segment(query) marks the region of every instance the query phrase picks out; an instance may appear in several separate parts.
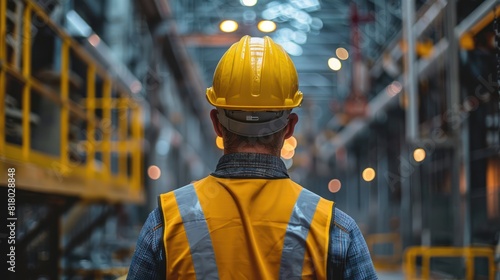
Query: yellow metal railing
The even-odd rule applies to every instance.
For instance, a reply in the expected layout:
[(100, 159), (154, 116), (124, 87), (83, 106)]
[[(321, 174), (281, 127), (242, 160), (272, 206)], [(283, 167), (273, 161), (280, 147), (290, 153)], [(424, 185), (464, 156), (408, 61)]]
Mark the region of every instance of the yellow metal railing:
[[(402, 247), (401, 238), (399, 233), (378, 233), (376, 234), (370, 234), (366, 236), (366, 240), (374, 265), (377, 270), (393, 270), (400, 269), (401, 265), (402, 253)], [(391, 245), (392, 249), (392, 254), (378, 254), (375, 248), (376, 245), (380, 245), (385, 244)]]
[(492, 10), (479, 20), (466, 32), (459, 38), (460, 46), (464, 49), (469, 50), (474, 48), (474, 41), (473, 37), (475, 36), (490, 24), (496, 18), (500, 17), (500, 5), (496, 5)]
[[(492, 248), (478, 247), (438, 247), (418, 246), (408, 248), (405, 252), (405, 264), (404, 264), (406, 279), (431, 279), (430, 258), (453, 258), (460, 257), (465, 258), (466, 280), (470, 280), (474, 279), (475, 271), (474, 258), (487, 258), (488, 262), (488, 280), (494, 280), (495, 274), (494, 252)], [(421, 269), (420, 276), (417, 275), (417, 265), (416, 263), (417, 257), (421, 257)]]
[[(7, 8), (7, 0), (0, 0), (0, 158), (0, 166), (13, 166), (20, 175), (16, 179), (19, 187), (46, 192), (64, 193), (120, 200), (143, 201), (142, 178), (141, 140), (143, 136), (141, 121), (141, 105), (132, 92), (96, 61), (81, 45), (50, 19), (43, 9), (31, 0), (21, 0), (23, 7), (22, 22), (13, 23), (15, 30), (22, 30), (20, 49), (14, 50), (20, 54), (22, 63), (16, 66), (9, 57), (13, 52), (8, 49), (13, 47), (7, 45)], [(42, 98), (48, 100), (59, 108), (59, 124), (59, 137), (60, 145), (58, 154), (50, 154), (33, 149), (32, 129), (30, 121), (33, 103), (33, 94), (37, 94)], [(32, 22), (35, 18), (54, 33), (54, 40), (61, 42), (56, 56), (59, 62), (58, 87), (48, 86), (45, 81), (35, 78), (32, 72), (32, 54), (38, 50), (33, 44)], [(6, 94), (20, 98), (22, 107), (22, 141), (17, 144), (6, 141)], [(83, 102), (75, 101), (70, 97), (72, 93), (70, 72), (72, 63), (76, 59), (86, 67), (84, 82), (86, 89), (82, 91)], [(81, 139), (70, 139), (71, 122), (76, 119), (81, 123), (80, 134), (85, 136)], [(85, 158), (84, 162), (73, 161), (70, 156), (70, 144), (77, 145)], [(10, 82), (20, 85), (22, 89), (8, 91)], [(102, 86), (98, 86), (98, 81), (102, 81)]]

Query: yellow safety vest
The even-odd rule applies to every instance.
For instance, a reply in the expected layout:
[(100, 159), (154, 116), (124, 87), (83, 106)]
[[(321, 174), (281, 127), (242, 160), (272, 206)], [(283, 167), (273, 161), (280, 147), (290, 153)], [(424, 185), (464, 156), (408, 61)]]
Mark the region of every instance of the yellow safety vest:
[(288, 179), (232, 179), (209, 176), (199, 181), (171, 192), (160, 195), (159, 201), (163, 215), (164, 229), (163, 240), (166, 258), (166, 275), (168, 280), (179, 279), (326, 279), (330, 225), (332, 218), (333, 202), (324, 199)]

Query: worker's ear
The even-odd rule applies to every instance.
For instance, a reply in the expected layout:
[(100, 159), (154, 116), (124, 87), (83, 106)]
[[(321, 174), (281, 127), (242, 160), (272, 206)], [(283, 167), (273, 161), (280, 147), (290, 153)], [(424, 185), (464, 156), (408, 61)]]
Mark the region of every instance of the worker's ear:
[(216, 136), (222, 137), (222, 126), (219, 121), (218, 118), (218, 112), (216, 109), (212, 109), (210, 113), (210, 115), (215, 133), (218, 135)]
[(298, 120), (298, 115), (294, 113), (291, 113), (288, 118), (288, 123), (286, 127), (284, 128), (286, 129), (285, 134), (285, 139), (287, 139), (291, 137), (293, 135), (295, 126), (297, 124)]

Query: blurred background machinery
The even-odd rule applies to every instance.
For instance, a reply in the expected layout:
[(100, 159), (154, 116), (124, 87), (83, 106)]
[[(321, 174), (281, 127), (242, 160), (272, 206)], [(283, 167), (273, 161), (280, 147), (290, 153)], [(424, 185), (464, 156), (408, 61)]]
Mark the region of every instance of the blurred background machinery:
[(113, 279), (126, 273), (138, 233), (148, 213), (156, 206), (156, 196), (208, 175), (221, 155), (208, 116), (210, 108), (204, 98), (205, 88), (210, 85), (215, 66), (224, 51), (243, 35), (270, 36), (284, 47), (295, 62), (306, 101), (297, 111), (300, 119), (294, 140), (285, 144), (281, 155), (293, 179), (328, 199), (355, 218), (364, 233), (381, 279), (401, 279), (415, 274), (424, 279), (492, 279), (495, 269), (494, 249), (500, 232), (500, 103), (498, 78), (500, 1), (428, 0), (398, 1), (372, 0), (343, 1), (339, 0), (196, 0), (83, 0), (0, 0), (0, 185), (7, 186), (7, 168), (16, 168), (18, 279)]

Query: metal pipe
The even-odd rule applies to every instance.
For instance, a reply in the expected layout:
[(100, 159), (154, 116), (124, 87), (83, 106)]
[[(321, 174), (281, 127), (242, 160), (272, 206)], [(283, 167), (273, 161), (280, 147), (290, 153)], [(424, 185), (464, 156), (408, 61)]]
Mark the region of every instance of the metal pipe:
[[(487, 20), (492, 21), (494, 17), (493, 10), (495, 6), (500, 4), (500, 0), (486, 0), (464, 19), (455, 27), (455, 33), (457, 38), (459, 38), (469, 31), (479, 32), (485, 24), (481, 24), (481, 20)], [(488, 13), (492, 13), (489, 16)]]
[(406, 100), (405, 104), (406, 108), (406, 138), (410, 141), (418, 140), (418, 105), (417, 96), (418, 92), (417, 87), (416, 57), (416, 42), (415, 35), (413, 31), (413, 28), (415, 20), (415, 0), (408, 0), (403, 2), (403, 34), (406, 45), (406, 52), (404, 53), (405, 71), (405, 94)]

